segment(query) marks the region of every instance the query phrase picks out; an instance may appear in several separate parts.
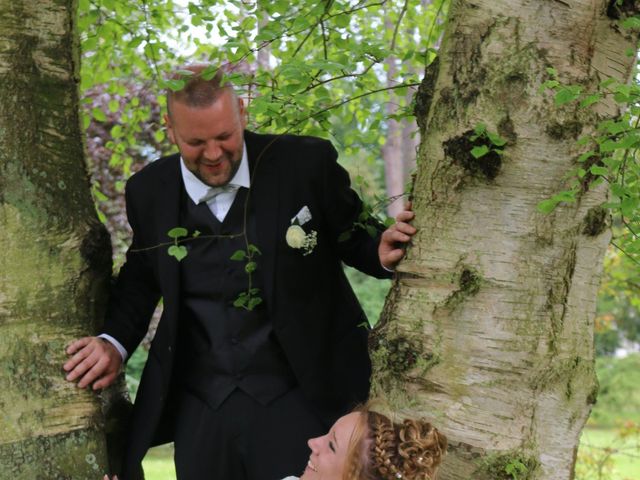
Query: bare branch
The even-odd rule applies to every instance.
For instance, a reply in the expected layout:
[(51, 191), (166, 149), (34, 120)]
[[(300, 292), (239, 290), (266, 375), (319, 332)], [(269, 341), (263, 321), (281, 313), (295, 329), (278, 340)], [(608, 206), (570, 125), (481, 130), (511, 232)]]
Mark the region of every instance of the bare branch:
[(395, 50), (395, 47), (398, 33), (400, 25), (407, 11), (408, 5), (409, 0), (405, 0), (405, 2), (400, 13), (397, 21), (395, 25), (391, 43), (390, 45), (390, 49), (391, 51)]

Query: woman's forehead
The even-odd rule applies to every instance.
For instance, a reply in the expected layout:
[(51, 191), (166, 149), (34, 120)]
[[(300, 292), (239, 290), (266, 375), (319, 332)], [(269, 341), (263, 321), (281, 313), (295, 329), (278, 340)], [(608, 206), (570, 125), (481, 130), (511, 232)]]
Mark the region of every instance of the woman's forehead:
[(357, 412), (353, 412), (338, 419), (332, 428), (330, 432), (331, 435), (335, 434), (336, 440), (341, 448), (346, 448), (355, 428), (360, 420), (361, 413)]

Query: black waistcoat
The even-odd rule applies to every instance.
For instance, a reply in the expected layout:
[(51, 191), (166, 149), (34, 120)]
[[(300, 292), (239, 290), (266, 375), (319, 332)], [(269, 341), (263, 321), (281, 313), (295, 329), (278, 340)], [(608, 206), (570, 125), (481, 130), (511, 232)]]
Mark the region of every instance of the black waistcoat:
[[(198, 230), (201, 238), (186, 243), (189, 255), (180, 262), (182, 304), (178, 334), (178, 374), (184, 386), (199, 396), (213, 408), (218, 408), (235, 388), (239, 388), (264, 405), (291, 389), (295, 384), (293, 373), (274, 335), (271, 321), (263, 303), (251, 311), (232, 305), (240, 293), (247, 290), (248, 276), (245, 270), (246, 261), (230, 260), (235, 251), (246, 249), (243, 236), (208, 238), (206, 236), (236, 234), (243, 231), (244, 207), (247, 191), (244, 187), (237, 192), (234, 202), (222, 224), (210, 211), (205, 203), (195, 205), (183, 189), (181, 204), (181, 225), (191, 232)], [(249, 210), (247, 226), (249, 241), (256, 238), (254, 214)], [(253, 287), (262, 290), (261, 273), (258, 269), (252, 276)], [(259, 270), (261, 261), (259, 255), (256, 259)]]

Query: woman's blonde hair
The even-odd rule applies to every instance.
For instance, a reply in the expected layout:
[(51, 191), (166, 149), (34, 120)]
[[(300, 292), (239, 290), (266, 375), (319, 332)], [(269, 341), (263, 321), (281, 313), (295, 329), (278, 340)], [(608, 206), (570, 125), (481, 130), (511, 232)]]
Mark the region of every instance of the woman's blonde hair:
[(428, 422), (421, 420), (406, 419), (401, 423), (395, 423), (386, 416), (371, 410), (371, 405), (367, 404), (355, 410), (361, 414), (352, 434), (348, 450), (343, 480), (434, 480), (447, 447), (447, 438)]

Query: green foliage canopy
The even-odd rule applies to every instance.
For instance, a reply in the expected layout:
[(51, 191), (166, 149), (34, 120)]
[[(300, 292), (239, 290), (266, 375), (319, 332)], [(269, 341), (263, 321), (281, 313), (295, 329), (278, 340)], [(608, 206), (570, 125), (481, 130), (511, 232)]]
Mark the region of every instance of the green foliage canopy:
[[(384, 144), (384, 103), (401, 98), (407, 88), (416, 88), (426, 66), (434, 57), (433, 45), (441, 34), (445, 0), (392, 2), (385, 0), (328, 0), (317, 2), (275, 0), (250, 2), (239, 0), (216, 1), (102, 0), (79, 0), (78, 20), (83, 56), (81, 90), (85, 91), (97, 85), (105, 85), (108, 95), (124, 95), (130, 82), (143, 83), (156, 92), (161, 104), (165, 102), (163, 88), (181, 89), (180, 80), (167, 81), (168, 73), (185, 63), (208, 63), (225, 67), (230, 81), (249, 102), (250, 125), (259, 130), (325, 135), (332, 135), (332, 124), (337, 122), (352, 126), (340, 141), (347, 147)], [(111, 134), (126, 142), (135, 140), (125, 132), (148, 121), (149, 112), (145, 105), (133, 101), (122, 110), (121, 123)], [(84, 120), (86, 125), (93, 119), (104, 122), (107, 112), (93, 107)], [(390, 60), (395, 64), (394, 78), (386, 78)], [(119, 105), (114, 101), (107, 106), (117, 112)], [(404, 105), (402, 115), (410, 114), (410, 105)]]

